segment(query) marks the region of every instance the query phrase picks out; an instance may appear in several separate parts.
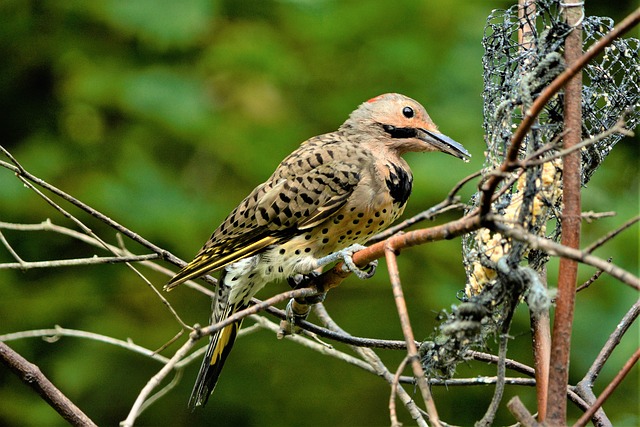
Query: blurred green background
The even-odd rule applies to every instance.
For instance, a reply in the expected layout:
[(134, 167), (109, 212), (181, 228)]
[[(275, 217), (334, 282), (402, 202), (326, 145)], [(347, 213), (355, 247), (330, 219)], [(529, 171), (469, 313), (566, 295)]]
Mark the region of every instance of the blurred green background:
[[(281, 159), (308, 137), (336, 129), (359, 103), (383, 92), (401, 92), (424, 103), (442, 132), (463, 143), (474, 156), (470, 165), (440, 154), (407, 156), (415, 175), (414, 193), (405, 214), (406, 218), (440, 201), (456, 181), (481, 167), (483, 157), (481, 40), (485, 18), (493, 8), (510, 6), (513, 2), (284, 0), (278, 1), (149, 0), (47, 1), (1, 0), (0, 5), (0, 119), (3, 145), (30, 171), (188, 261), (237, 202), (270, 174)], [(261, 331), (239, 340), (207, 408), (190, 413), (186, 404), (200, 361), (190, 365), (178, 386), (139, 417), (139, 425), (388, 425), (389, 386), (377, 377)], [(103, 334), (157, 349), (179, 332), (179, 326), (153, 293), (124, 265), (25, 271), (0, 270), (0, 334), (59, 325)], [(114, 425), (124, 419), (141, 388), (162, 365), (141, 356), (105, 344), (64, 337), (52, 345), (35, 338), (8, 343), (36, 365), (99, 425)], [(415, 336), (425, 339), (437, 325), (436, 314), (456, 303), (456, 294), (465, 284), (458, 239), (406, 250), (399, 260)], [(619, 216), (583, 225), (585, 246), (638, 213), (638, 138), (621, 141), (584, 191), (584, 210), (617, 211)], [(338, 323), (354, 335), (393, 339), (402, 337), (383, 262), (375, 278), (365, 282), (350, 278), (330, 294), (325, 304)], [(638, 294), (605, 276), (578, 297), (571, 374), (573, 383), (580, 378)], [(4, 367), (0, 372), (0, 425), (64, 425), (60, 417)], [(5, 170), (0, 170), (0, 221), (37, 223), (49, 218), (56, 224), (75, 227)], [(26, 261), (107, 255), (62, 235), (5, 231), (6, 238)], [(433, 393), (442, 419), (465, 426), (482, 417), (494, 387), (435, 388)], [(604, 406), (615, 425), (638, 425), (638, 368)], [(596, 252), (638, 274), (638, 225)], [(198, 293), (182, 287), (167, 297), (187, 323), (207, 323), (210, 302)], [(531, 364), (528, 314), (520, 307), (512, 332), (509, 356)], [(598, 394), (639, 344), (637, 323), (624, 339), (596, 383)], [(587, 1), (587, 13), (612, 16), (617, 22), (636, 6), (635, 1)], [(68, 205), (63, 204), (108, 242), (116, 243), (114, 231)], [(459, 376), (494, 375), (493, 367), (474, 362), (459, 368)], [(504, 402), (518, 394), (529, 408), (535, 408), (534, 389), (508, 387)], [(399, 353), (378, 351), (393, 371), (403, 356)], [(259, 296), (265, 297), (287, 289), (285, 284), (271, 284)], [(168, 277), (142, 269), (159, 289)], [(515, 422), (502, 404), (497, 424)], [(580, 267), (580, 281), (590, 278), (593, 268)], [(6, 249), (1, 248), (0, 262), (14, 261)], [(465, 200), (475, 191), (473, 183), (461, 192)], [(557, 269), (552, 261), (549, 278), (553, 286)], [(404, 409), (399, 407), (401, 421), (412, 424)], [(127, 243), (132, 252), (145, 253), (137, 244)], [(178, 343), (162, 353), (171, 356)], [(580, 414), (570, 406), (570, 418)]]

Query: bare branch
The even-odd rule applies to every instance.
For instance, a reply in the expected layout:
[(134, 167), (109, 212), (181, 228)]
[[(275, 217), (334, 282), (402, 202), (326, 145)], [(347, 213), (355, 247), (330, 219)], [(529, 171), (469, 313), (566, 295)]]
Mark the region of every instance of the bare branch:
[(515, 396), (507, 403), (507, 407), (514, 416), (519, 423), (524, 427), (536, 427), (541, 426), (526, 408), (518, 396)]
[(0, 335), (0, 341), (4, 342), (28, 338), (42, 338), (49, 342), (54, 342), (63, 337), (73, 337), (86, 339), (105, 343), (126, 349), (133, 352), (138, 353), (162, 363), (167, 363), (169, 359), (154, 352), (144, 347), (135, 344), (129, 340), (125, 341), (95, 333), (56, 326), (54, 329), (44, 329), (32, 330)]
[(158, 373), (151, 378), (143, 388), (136, 399), (126, 419), (120, 423), (121, 426), (126, 427), (132, 427), (137, 417), (139, 416), (145, 402), (150, 394), (175, 367), (178, 362), (183, 359), (195, 344), (200, 337), (195, 330), (190, 334), (190, 338), (176, 351), (174, 355), (163, 367)]
[(636, 301), (630, 309), (616, 326), (615, 330), (611, 334), (598, 355), (581, 381), (577, 384), (576, 389), (577, 394), (588, 401), (592, 401), (594, 396), (592, 390), (594, 383), (604, 366), (606, 362), (625, 334), (638, 317), (640, 313), (640, 301)]
[(406, 356), (399, 365), (394, 376), (393, 381), (391, 385), (391, 391), (389, 401), (389, 409), (391, 425), (393, 427), (400, 427), (402, 424), (398, 421), (396, 407), (396, 400), (397, 392), (399, 385), (400, 379), (402, 372), (405, 368), (410, 358)]
[(637, 349), (635, 352), (611, 382), (603, 391), (593, 404), (578, 420), (574, 425), (574, 427), (583, 427), (601, 406), (630, 371), (640, 358), (640, 349)]
[(526, 243), (533, 249), (540, 249), (551, 255), (572, 259), (603, 270), (613, 277), (637, 290), (640, 290), (640, 279), (631, 273), (621, 268), (602, 259), (576, 249), (570, 248), (554, 242), (549, 239), (542, 238), (527, 232), (521, 227), (515, 225), (511, 227), (493, 221), (499, 221), (500, 218), (490, 215), (487, 219), (492, 222), (488, 226), (504, 235)]
[(88, 265), (111, 264), (137, 262), (157, 259), (161, 256), (157, 254), (148, 254), (146, 255), (127, 256), (105, 257), (100, 257), (96, 256), (89, 258), (68, 259), (44, 261), (33, 261), (29, 262), (25, 261), (14, 263), (0, 263), (0, 269), (19, 269), (26, 270), (38, 268), (51, 268)]
[[(310, 339), (297, 335), (287, 335), (284, 338), (311, 349), (318, 352), (318, 353), (330, 356), (362, 369), (370, 373), (376, 374), (375, 370), (368, 364), (359, 359), (329, 346), (320, 344)], [(265, 317), (256, 315), (251, 315), (250, 318), (255, 321), (257, 325), (261, 327), (277, 334), (279, 331), (279, 325), (266, 319)]]
[(32, 388), (57, 412), (69, 423), (76, 426), (94, 426), (97, 425), (66, 397), (60, 390), (56, 388), (40, 370), (37, 366), (31, 363), (14, 351), (3, 342), (0, 342), (0, 359), (4, 365), (10, 369), (15, 374), (26, 384)]
[(399, 271), (396, 259), (396, 249), (388, 243), (385, 247), (385, 255), (390, 279), (402, 330), (407, 344), (407, 357), (411, 364), (412, 369), (425, 403), (429, 416), (429, 420), (436, 426), (440, 426), (440, 421), (438, 415), (423, 368), (421, 364), (410, 321), (400, 279)]
[(635, 216), (637, 217), (632, 218), (616, 229), (599, 239), (595, 242), (585, 248), (583, 252), (590, 254), (598, 248), (615, 237), (623, 231), (627, 229), (636, 223), (640, 220), (640, 216)]
[[(356, 347), (351, 348), (361, 356), (364, 360), (368, 362), (375, 371), (377, 375), (385, 379), (391, 385), (394, 379), (393, 374), (389, 371), (381, 360), (372, 349)], [(423, 427), (427, 427), (427, 423), (424, 418), (423, 413), (411, 397), (402, 387), (398, 387), (397, 394), (418, 426)], [(334, 331), (344, 334), (348, 334), (334, 322), (327, 312), (323, 304), (319, 303), (314, 306), (315, 313), (328, 328)]]

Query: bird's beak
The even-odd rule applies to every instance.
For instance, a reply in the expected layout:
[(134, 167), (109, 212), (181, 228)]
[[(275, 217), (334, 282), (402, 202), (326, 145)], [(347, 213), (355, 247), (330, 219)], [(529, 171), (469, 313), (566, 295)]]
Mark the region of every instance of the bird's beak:
[(425, 142), (435, 147), (441, 151), (466, 161), (470, 159), (471, 155), (462, 145), (445, 135), (440, 133), (424, 129), (420, 129), (418, 137)]

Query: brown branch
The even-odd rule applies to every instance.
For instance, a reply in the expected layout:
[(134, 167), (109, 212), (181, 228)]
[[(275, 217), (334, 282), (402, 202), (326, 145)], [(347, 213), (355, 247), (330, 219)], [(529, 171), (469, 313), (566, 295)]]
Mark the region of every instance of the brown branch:
[[(530, 320), (532, 331), (532, 343), (534, 360), (536, 384), (536, 393), (538, 413), (538, 420), (543, 421), (546, 416), (548, 379), (549, 379), (549, 371), (551, 340), (551, 331), (549, 310), (547, 309), (543, 312), (535, 312), (530, 309)], [(545, 264), (540, 272), (539, 277), (544, 286), (547, 287), (547, 273)]]
[(405, 368), (410, 358), (407, 355), (401, 362), (398, 367), (394, 376), (393, 381), (391, 385), (391, 389), (389, 401), (389, 410), (391, 425), (393, 427), (401, 427), (402, 425), (398, 420), (397, 416), (396, 405), (396, 397), (402, 372)]
[[(604, 271), (600, 269), (597, 269), (595, 273), (585, 282), (583, 284), (576, 288), (576, 293), (580, 292), (592, 285), (602, 274)], [(606, 262), (611, 262), (613, 258), (609, 258)]]
[(396, 250), (387, 240), (387, 245), (385, 245), (385, 257), (387, 262), (388, 272), (398, 313), (403, 334), (407, 344), (407, 357), (409, 360), (419, 388), (423, 397), (430, 421), (437, 427), (441, 425), (436, 407), (432, 397), (428, 382), (426, 378), (424, 370), (421, 364), (420, 359), (415, 341), (401, 284), (396, 255)]
[[(386, 240), (374, 244), (364, 249), (357, 252), (353, 255), (353, 260), (356, 265), (363, 267), (367, 265), (371, 262), (385, 256), (385, 249), (388, 245), (398, 250), (430, 242), (451, 239), (481, 228), (480, 220), (477, 215), (471, 214), (457, 220), (441, 225), (394, 235)], [(320, 275), (309, 281), (309, 287), (315, 289), (317, 294), (326, 293), (331, 289), (340, 285), (343, 280), (349, 276), (350, 272), (345, 271), (343, 262), (339, 262), (331, 269), (327, 270)]]
[(27, 385), (33, 389), (57, 412), (69, 423), (76, 426), (95, 426), (96, 424), (76, 406), (58, 389), (51, 382), (40, 370), (37, 366), (29, 362), (13, 350), (3, 342), (0, 342), (0, 359), (4, 365), (10, 369), (15, 374)]
[(617, 387), (630, 371), (640, 358), (640, 349), (637, 349), (635, 352), (607, 387), (603, 391), (593, 404), (578, 420), (574, 425), (574, 427), (583, 427), (601, 406)]
[[(549, 425), (556, 426), (566, 425), (566, 410), (567, 406), (566, 391), (568, 383), (572, 328), (573, 324), (578, 264), (576, 260), (562, 257), (559, 264), (556, 306), (553, 326), (549, 370), (549, 381), (547, 397), (547, 416), (545, 420)], [(579, 151), (573, 151), (563, 157), (563, 172), (562, 176), (563, 188), (563, 206), (561, 218), (562, 233), (561, 240), (563, 246), (577, 250), (580, 245), (581, 223), (581, 155)], [(578, 70), (566, 84), (564, 100), (564, 129), (566, 133), (563, 146), (565, 150), (570, 150), (582, 140), (582, 74)], [(566, 23), (574, 28), (565, 40), (565, 62), (569, 68), (574, 67), (579, 60), (582, 52), (582, 30), (580, 23), (585, 12), (581, 4), (564, 8)]]
[(512, 414), (520, 424), (524, 427), (537, 427), (541, 425), (536, 420), (527, 409), (521, 401), (519, 397), (515, 396), (507, 403), (507, 407)]
[[(356, 347), (350, 347), (355, 351), (375, 369), (376, 373), (387, 381), (388, 384), (392, 384), (394, 377), (392, 373), (388, 370), (382, 361), (372, 349)], [(405, 406), (411, 416), (418, 426), (422, 427), (427, 425), (422, 412), (411, 397), (402, 387), (398, 387), (397, 392), (398, 396)], [(322, 303), (314, 305), (315, 312), (319, 319), (330, 329), (336, 332), (348, 335), (330, 316)]]

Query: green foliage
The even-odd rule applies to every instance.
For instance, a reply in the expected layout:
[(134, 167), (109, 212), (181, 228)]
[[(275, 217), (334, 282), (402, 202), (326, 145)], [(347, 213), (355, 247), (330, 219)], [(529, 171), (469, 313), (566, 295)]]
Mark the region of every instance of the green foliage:
[[(481, 167), (484, 146), (481, 125), (481, 33), (488, 10), (511, 2), (339, 1), (88, 0), (38, 1), (6, 0), (0, 4), (0, 103), (3, 143), (27, 169), (186, 260), (191, 258), (215, 227), (247, 192), (267, 177), (282, 158), (309, 136), (334, 130), (360, 102), (384, 92), (401, 92), (424, 102), (441, 131), (464, 144), (475, 157), (470, 165), (442, 155), (408, 156), (415, 175), (415, 190), (405, 216), (419, 212), (442, 199), (456, 181)], [(140, 425), (378, 425), (388, 423), (388, 387), (381, 379), (262, 332), (240, 339), (208, 407), (189, 414), (186, 404), (198, 362), (188, 367), (178, 387), (141, 415)], [(0, 333), (60, 325), (127, 339), (149, 348), (158, 348), (177, 333), (178, 325), (154, 294), (124, 265), (21, 271), (0, 270)], [(100, 343), (64, 338), (52, 344), (30, 339), (8, 343), (33, 362), (99, 425), (114, 425), (123, 419), (143, 385), (161, 367), (158, 363)], [(417, 337), (427, 337), (436, 326), (436, 313), (456, 302), (455, 293), (465, 285), (458, 240), (417, 247), (403, 254), (400, 265)], [(586, 245), (638, 213), (637, 139), (621, 142), (584, 192), (585, 210), (617, 210), (619, 216), (584, 226)], [(376, 278), (364, 283), (352, 278), (330, 293), (326, 305), (337, 321), (353, 335), (397, 339), (402, 336), (383, 265)], [(578, 298), (575, 345), (589, 354), (575, 359), (575, 376), (583, 372), (636, 295), (605, 276)], [(62, 425), (60, 417), (4, 368), (0, 370), (0, 425)], [(0, 170), (0, 221), (35, 223), (51, 218), (55, 224), (74, 226), (5, 171)], [(50, 233), (4, 233), (15, 249), (29, 261), (105, 255), (102, 251)], [(436, 402), (444, 419), (464, 426), (479, 418), (489, 401), (492, 388), (435, 389)], [(613, 420), (637, 421), (638, 377), (629, 377), (605, 407)], [(210, 303), (200, 294), (181, 288), (167, 296), (187, 323), (207, 323)], [(597, 252), (628, 269), (638, 268), (637, 226)], [(530, 362), (527, 313), (521, 311), (514, 327), (511, 357)], [(627, 335), (600, 381), (605, 385), (635, 347), (638, 327)], [(70, 209), (107, 241), (116, 244), (114, 232), (76, 209)], [(622, 7), (604, 2), (597, 3), (598, 13), (623, 17)], [(460, 375), (494, 374), (493, 368), (474, 363)], [(532, 390), (508, 388), (533, 407)], [(144, 269), (158, 289), (168, 278)], [(285, 284), (272, 284), (260, 294), (264, 297), (285, 289)], [(513, 418), (503, 409), (498, 422), (513, 423)], [(0, 250), (0, 262), (14, 261), (7, 251)], [(383, 354), (385, 360), (398, 363), (402, 355)], [(586, 280), (594, 271), (581, 267), (581, 278)], [(463, 199), (474, 192), (470, 185), (462, 191)], [(399, 409), (402, 422), (411, 423), (409, 416)], [(170, 356), (175, 344), (162, 353)]]

